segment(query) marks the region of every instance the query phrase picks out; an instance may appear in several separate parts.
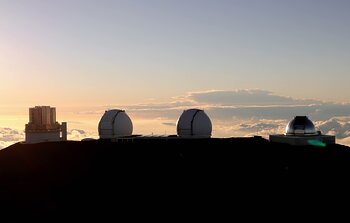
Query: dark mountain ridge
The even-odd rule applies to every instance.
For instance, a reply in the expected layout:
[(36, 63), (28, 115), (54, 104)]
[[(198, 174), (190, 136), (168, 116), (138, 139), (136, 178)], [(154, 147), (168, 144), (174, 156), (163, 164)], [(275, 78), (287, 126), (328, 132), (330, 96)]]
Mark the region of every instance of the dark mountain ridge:
[(96, 215), (119, 212), (132, 209), (139, 210), (147, 208), (160, 210), (170, 205), (181, 204), (180, 207), (201, 206), (213, 208), (223, 199), (227, 201), (234, 200), (244, 202), (250, 197), (273, 193), (287, 196), (286, 190), (301, 183), (322, 182), (347, 178), (350, 168), (350, 148), (342, 145), (329, 145), (325, 147), (316, 147), (312, 146), (296, 147), (283, 144), (275, 144), (259, 137), (252, 138), (200, 139), (156, 138), (128, 141), (112, 142), (99, 140), (82, 142), (73, 141), (32, 144), (16, 144), (0, 151), (0, 186), (1, 210), (9, 216), (16, 216), (20, 213), (29, 216), (41, 216)]

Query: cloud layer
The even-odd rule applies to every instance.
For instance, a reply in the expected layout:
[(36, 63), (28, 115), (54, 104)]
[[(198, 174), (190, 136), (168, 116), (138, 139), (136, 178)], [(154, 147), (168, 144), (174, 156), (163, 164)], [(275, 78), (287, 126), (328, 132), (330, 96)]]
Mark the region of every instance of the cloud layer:
[[(289, 97), (280, 96), (272, 94), (272, 92), (264, 90), (254, 89), (249, 90), (245, 90), (225, 91), (219, 91), (211, 90), (213, 91), (194, 92), (187, 94), (186, 98), (196, 102), (215, 105), (215, 104), (222, 105), (229, 105), (229, 106), (233, 105), (237, 106), (248, 105), (262, 106), (260, 105), (293, 105), (299, 102), (299, 101)], [(304, 101), (304, 103), (309, 103), (311, 102)]]
[(223, 120), (229, 120), (234, 118), (239, 119), (248, 119), (252, 118), (263, 119), (284, 119), (288, 120), (297, 115), (306, 115), (315, 120), (321, 120), (325, 121), (333, 117), (344, 116), (350, 115), (350, 104), (340, 104), (329, 102), (323, 102), (319, 100), (305, 99), (295, 99), (288, 97), (275, 95), (271, 92), (263, 90), (254, 90), (216, 91), (193, 92), (181, 97), (175, 97), (173, 102), (160, 104), (120, 105), (105, 107), (120, 107), (124, 108), (130, 113), (134, 113), (138, 116), (146, 118), (163, 117), (169, 119), (177, 119), (179, 115), (184, 109), (192, 107), (197, 107), (205, 109), (214, 119)]
[(254, 135), (261, 135), (266, 137), (270, 134), (279, 133), (284, 133), (286, 124), (295, 116), (308, 116), (324, 133), (335, 134), (340, 141), (347, 142), (349, 126), (344, 120), (350, 115), (350, 104), (326, 102), (314, 99), (297, 99), (286, 96), (276, 95), (272, 92), (259, 89), (246, 89), (242, 90), (234, 90), (230, 91), (214, 90), (198, 92), (190, 92), (185, 95), (174, 97), (172, 101), (168, 103), (152, 103), (132, 105), (118, 105), (102, 107), (104, 110), (112, 107), (125, 109), (133, 120), (159, 120), (161, 126), (168, 132), (175, 133), (175, 123), (178, 118), (185, 109), (196, 107), (197, 108), (205, 109), (206, 113), (210, 116), (213, 123), (213, 136), (218, 137), (243, 136)]
[(269, 134), (280, 133), (284, 133), (285, 126), (294, 116), (301, 115), (309, 116), (323, 133), (334, 134), (344, 143), (350, 135), (350, 124), (346, 117), (350, 117), (350, 104), (326, 102), (312, 99), (297, 99), (285, 96), (276, 95), (269, 91), (254, 89), (252, 90), (214, 91), (192, 92), (180, 97), (175, 97), (173, 102), (162, 104), (148, 104), (129, 106), (124, 106), (131, 116), (140, 117), (147, 119), (154, 118), (173, 120), (173, 122), (162, 123), (171, 127), (171, 123), (175, 124), (177, 119), (181, 114), (184, 109), (195, 107), (202, 108), (206, 111), (211, 118), (214, 125), (214, 136), (221, 137), (235, 136), (258, 135), (268, 136)]
[[(0, 128), (0, 149), (6, 148), (7, 147), (15, 143), (25, 140), (25, 136), (24, 131), (5, 127), (6, 128)], [(91, 137), (94, 134), (78, 129), (72, 129), (67, 132), (68, 141), (69, 140), (77, 140), (79, 141), (85, 138)]]
[(350, 121), (348, 117), (342, 117), (337, 118), (332, 118), (326, 121), (319, 123), (319, 125), (318, 126), (321, 131), (327, 134), (331, 134), (336, 136), (339, 139), (343, 139), (349, 137), (350, 137)]
[[(109, 108), (121, 108), (126, 110), (134, 122), (134, 130), (143, 132), (133, 132), (136, 134), (164, 133), (175, 134), (176, 130), (175, 124), (178, 118), (185, 109), (191, 108), (195, 107), (205, 109), (206, 113), (210, 116), (213, 123), (213, 133), (214, 137), (248, 136), (253, 135), (261, 135), (266, 137), (270, 134), (283, 133), (286, 125), (294, 116), (301, 115), (309, 116), (323, 133), (336, 135), (338, 142), (350, 145), (350, 104), (342, 104), (310, 99), (297, 99), (285, 96), (276, 95), (269, 91), (256, 89), (250, 90), (242, 90), (224, 91), (216, 90), (197, 92), (191, 92), (182, 96), (175, 97), (168, 103), (151, 103), (132, 105), (112, 105), (99, 107), (89, 111), (78, 111), (86, 115), (102, 115), (104, 111)], [(24, 139), (24, 132), (9, 128), (0, 128), (0, 148)], [(68, 138), (72, 140), (80, 140), (95, 134), (79, 129), (71, 129), (68, 133)]]
[(0, 128), (0, 149), (2, 149), (17, 142), (25, 140), (24, 139), (24, 132), (22, 131), (10, 128)]

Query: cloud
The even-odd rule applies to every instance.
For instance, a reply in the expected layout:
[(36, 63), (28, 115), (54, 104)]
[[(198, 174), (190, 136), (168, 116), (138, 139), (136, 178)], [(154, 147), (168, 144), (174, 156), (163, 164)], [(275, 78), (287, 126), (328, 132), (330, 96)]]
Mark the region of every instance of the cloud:
[(240, 124), (240, 130), (249, 131), (257, 131), (273, 129), (280, 127), (276, 124), (262, 123), (256, 123), (252, 124)]
[[(5, 148), (15, 143), (26, 140), (25, 139), (25, 135), (24, 131), (14, 129), (6, 127), (7, 128), (1, 128), (0, 126), (0, 149), (1, 149)], [(95, 135), (91, 133), (84, 130), (78, 129), (72, 129), (67, 132), (68, 137), (68, 140), (79, 140), (95, 136)]]
[[(213, 124), (213, 135), (216, 137), (222, 137), (256, 135), (266, 135), (277, 133), (284, 133), (285, 126), (294, 116), (303, 115), (309, 116), (315, 123), (321, 124), (321, 130), (328, 134), (335, 133), (338, 139), (344, 139), (349, 135), (348, 124), (340, 123), (336, 124), (332, 118), (337, 117), (349, 117), (350, 113), (350, 104), (326, 102), (315, 99), (299, 99), (281, 95), (277, 95), (270, 91), (259, 89), (243, 89), (230, 91), (216, 90), (193, 92), (188, 93), (181, 96), (173, 97), (169, 103), (147, 103), (132, 105), (123, 105), (105, 106), (101, 109), (113, 108), (118, 108), (125, 109), (133, 120), (153, 120), (152, 125), (156, 125), (161, 130), (163, 125), (170, 132), (169, 128), (174, 127), (174, 132), (176, 132), (175, 125), (176, 121), (185, 109), (192, 108), (199, 108), (204, 109), (211, 119)], [(148, 127), (143, 126), (145, 130)], [(101, 110), (100, 106), (97, 110)], [(150, 123), (144, 121), (142, 123)], [(149, 129), (153, 128), (150, 125)], [(152, 129), (152, 132), (156, 130)]]
[(296, 115), (309, 115), (309, 116), (313, 114), (315, 109), (313, 106), (286, 106), (283, 105), (279, 106), (251, 106), (229, 107), (215, 106), (207, 107), (207, 113), (218, 119), (224, 120), (236, 118), (237, 119), (249, 119), (253, 117), (257, 119), (290, 119)]
[(87, 133), (83, 130), (77, 129), (73, 129), (69, 131), (68, 134), (69, 135), (77, 134), (84, 135)]
[[(283, 133), (286, 125), (294, 116), (301, 115), (309, 116), (311, 120), (315, 122), (321, 131), (328, 134), (335, 134), (338, 139), (345, 143), (350, 135), (350, 104), (346, 103), (338, 103), (326, 102), (315, 99), (299, 99), (286, 96), (277, 95), (269, 91), (258, 89), (246, 89), (242, 90), (223, 91), (219, 90), (192, 92), (180, 96), (174, 97), (167, 103), (148, 103), (129, 105), (111, 105), (101, 106), (93, 108), (89, 111), (79, 111), (83, 114), (96, 118), (96, 114), (102, 115), (105, 110), (111, 108), (125, 109), (134, 122), (136, 131), (135, 134), (141, 133), (162, 132), (175, 133), (176, 129), (175, 125), (176, 121), (185, 109), (192, 108), (199, 108), (204, 109), (211, 119), (213, 124), (213, 137), (222, 137), (260, 135), (266, 136), (270, 134)], [(16, 140), (23, 140), (24, 136), (22, 131), (8, 128), (4, 128), (0, 130), (0, 147), (6, 142), (12, 142)], [(83, 131), (81, 125), (76, 129), (69, 130), (68, 140), (80, 140), (97, 134)]]
[(348, 138), (338, 139), (337, 140), (337, 144), (340, 144), (350, 146), (350, 137), (346, 137)]
[(269, 120), (265, 119), (257, 120), (252, 119), (250, 120), (242, 121), (245, 123), (240, 124), (237, 129), (237, 131), (239, 131), (244, 132), (246, 136), (256, 135), (260, 135), (264, 137), (268, 137), (269, 134), (279, 134), (284, 132), (287, 121), (285, 120)]
[(0, 149), (2, 149), (7, 147), (11, 145), (20, 141), (24, 141), (25, 136), (23, 131), (18, 130), (6, 127), (7, 128), (1, 128), (0, 126)]
[(234, 105), (238, 106), (243, 105), (289, 105), (302, 104), (319, 103), (319, 101), (313, 100), (299, 100), (288, 97), (276, 95), (269, 91), (258, 89), (242, 89), (244, 90), (223, 91), (217, 90), (197, 92), (192, 92), (188, 94), (185, 98), (189, 100), (194, 101), (200, 103), (208, 104), (225, 105)]
[(87, 138), (91, 137), (91, 134), (85, 131), (86, 130), (76, 129), (72, 129), (67, 132), (67, 136), (68, 140), (74, 140), (79, 141), (85, 138)]
[(162, 124), (168, 126), (176, 126), (176, 125), (175, 121), (174, 123), (163, 122)]
[(24, 138), (24, 132), (22, 131), (17, 130), (9, 128), (0, 128), (0, 141), (5, 142), (9, 142), (23, 140)]
[(217, 118), (222, 119), (226, 119), (234, 117), (241, 118), (246, 118), (255, 117), (261, 119), (288, 119), (288, 120), (297, 115), (306, 115), (316, 120), (326, 120), (336, 116), (345, 116), (350, 115), (350, 104), (344, 104), (328, 102), (324, 102), (320, 100), (312, 99), (297, 99), (284, 96), (276, 95), (269, 91), (258, 89), (246, 89), (242, 90), (224, 91), (217, 90), (197, 92), (188, 93), (186, 96), (180, 98), (184, 101), (192, 102), (192, 106), (197, 106), (205, 108)]
[(220, 91), (207, 91), (187, 93), (185, 96), (175, 97), (173, 102), (160, 104), (149, 104), (122, 106), (128, 113), (136, 117), (145, 118), (163, 117), (165, 119), (169, 119), (176, 120), (181, 114), (183, 110), (195, 107), (205, 109), (208, 114), (214, 119), (222, 120), (243, 119), (249, 119), (253, 117), (257, 119), (280, 120), (280, 119), (289, 120), (295, 116), (300, 115), (307, 115), (313, 120), (320, 120), (325, 121), (333, 117), (340, 116), (346, 116), (350, 115), (350, 104), (341, 104), (310, 99), (296, 99), (289, 97), (276, 95), (269, 91), (256, 89), (251, 90)]
[(344, 139), (348, 137), (350, 137), (350, 121), (342, 120), (341, 118), (337, 118), (335, 117), (326, 121), (318, 123), (318, 127), (322, 132), (326, 134), (330, 134), (334, 135), (339, 139)]

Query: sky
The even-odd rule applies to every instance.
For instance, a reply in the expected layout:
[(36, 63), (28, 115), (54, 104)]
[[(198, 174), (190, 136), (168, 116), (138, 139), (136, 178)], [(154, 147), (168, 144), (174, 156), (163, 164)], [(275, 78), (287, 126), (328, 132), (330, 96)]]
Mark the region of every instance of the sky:
[[(134, 120), (135, 130), (144, 133), (174, 133), (174, 123), (184, 108), (195, 106), (207, 109), (214, 123), (214, 136), (245, 135), (281, 131), (288, 120), (298, 113), (309, 115), (318, 124), (340, 124), (326, 131), (343, 131), (337, 137), (342, 140), (346, 138), (350, 102), (350, 0), (0, 0), (0, 143), (14, 142), (24, 136), (21, 132), (28, 121), (28, 108), (36, 105), (49, 105), (57, 107), (59, 121), (68, 121), (72, 139), (75, 133), (79, 139), (79, 134), (96, 136), (97, 124), (105, 108), (126, 108)], [(270, 129), (263, 125), (254, 130), (241, 128), (240, 125), (271, 124)], [(251, 108), (265, 107), (265, 116)], [(22, 136), (13, 136), (9, 132), (16, 131)]]

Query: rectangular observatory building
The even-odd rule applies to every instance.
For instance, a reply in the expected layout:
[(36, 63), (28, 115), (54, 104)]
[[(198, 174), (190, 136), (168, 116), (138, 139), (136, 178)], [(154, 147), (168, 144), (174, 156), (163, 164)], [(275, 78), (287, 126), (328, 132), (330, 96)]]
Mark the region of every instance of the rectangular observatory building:
[(33, 108), (29, 108), (29, 123), (25, 127), (25, 133), (26, 143), (36, 143), (54, 141), (67, 141), (67, 124), (68, 123), (64, 122), (60, 125), (56, 120), (56, 108), (48, 106), (36, 106)]

